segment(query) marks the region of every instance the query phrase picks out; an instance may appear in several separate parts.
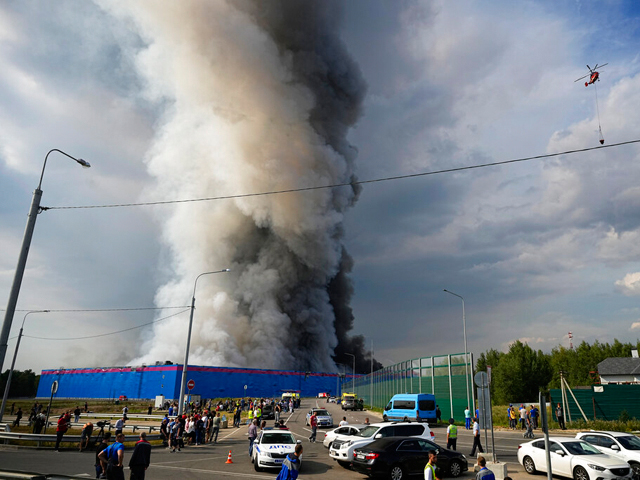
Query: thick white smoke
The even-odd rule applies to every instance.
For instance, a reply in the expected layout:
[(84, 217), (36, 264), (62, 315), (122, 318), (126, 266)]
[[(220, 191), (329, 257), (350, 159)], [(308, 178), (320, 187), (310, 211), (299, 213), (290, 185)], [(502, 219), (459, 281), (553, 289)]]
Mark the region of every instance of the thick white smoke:
[[(147, 95), (163, 109), (154, 144), (147, 157), (148, 171), (157, 180), (156, 199), (182, 199), (287, 189), (351, 181), (353, 177), (355, 150), (346, 142), (346, 132), (359, 116), (364, 87), (359, 72), (337, 37), (339, 3), (335, 2), (263, 1), (183, 1), (175, 2), (136, 1), (105, 5), (106, 9), (134, 26), (145, 44), (136, 54), (136, 64)], [(321, 370), (332, 370), (336, 346), (353, 324), (348, 302), (352, 287), (345, 277), (351, 263), (341, 243), (343, 214), (358, 194), (351, 187), (179, 205), (158, 210), (174, 280), (160, 288), (155, 299), (158, 305), (177, 305), (189, 302), (195, 277), (203, 272), (231, 267), (232, 273), (202, 277), (198, 284), (190, 363)], [(152, 335), (143, 343), (137, 363), (164, 360), (182, 361), (188, 316), (184, 315), (156, 324)]]

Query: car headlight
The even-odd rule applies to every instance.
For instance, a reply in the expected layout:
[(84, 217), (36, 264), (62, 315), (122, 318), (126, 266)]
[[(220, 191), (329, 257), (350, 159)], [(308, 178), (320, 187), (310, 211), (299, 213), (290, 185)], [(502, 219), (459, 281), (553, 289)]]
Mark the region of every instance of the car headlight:
[(607, 470), (603, 467), (598, 465), (592, 464), (588, 464), (588, 467), (597, 471), (603, 472), (601, 471)]
[(341, 448), (345, 448), (351, 446), (353, 442), (352, 441), (348, 441), (344, 443)]
[(267, 452), (263, 452), (263, 456), (268, 457), (266, 458), (271, 458), (271, 453)]

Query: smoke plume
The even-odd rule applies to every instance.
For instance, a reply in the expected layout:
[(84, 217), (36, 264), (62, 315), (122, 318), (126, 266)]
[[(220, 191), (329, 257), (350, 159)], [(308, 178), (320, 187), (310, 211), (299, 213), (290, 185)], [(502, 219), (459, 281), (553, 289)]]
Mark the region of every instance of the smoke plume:
[[(339, 39), (340, 3), (331, 1), (183, 1), (177, 2), (124, 2), (104, 7), (132, 24), (145, 45), (136, 52), (135, 62), (146, 96), (163, 110), (154, 143), (146, 158), (149, 173), (157, 180), (153, 193), (158, 200), (205, 197), (280, 190), (352, 181), (357, 153), (345, 137), (360, 115), (365, 86), (358, 68)], [(343, 214), (357, 200), (357, 188), (342, 187), (304, 192), (185, 204), (158, 210), (171, 280), (160, 288), (155, 298), (158, 305), (183, 305), (190, 297), (196, 277), (203, 272), (231, 268), (232, 272), (204, 277), (198, 281), (190, 363), (323, 371), (335, 370), (334, 359), (351, 364), (343, 352), (365, 355), (362, 337), (348, 337), (354, 320), (349, 304), (352, 288), (348, 274), (353, 263), (343, 245)], [(182, 361), (188, 314), (155, 324), (152, 334), (143, 341), (137, 362)]]

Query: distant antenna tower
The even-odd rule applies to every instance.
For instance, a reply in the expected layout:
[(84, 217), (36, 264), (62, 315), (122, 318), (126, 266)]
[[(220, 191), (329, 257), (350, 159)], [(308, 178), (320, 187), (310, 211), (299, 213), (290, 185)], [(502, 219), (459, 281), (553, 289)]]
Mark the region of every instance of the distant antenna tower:
[(572, 332), (569, 331), (568, 334), (570, 342), (570, 348), (572, 351), (573, 347), (572, 339), (573, 337)]

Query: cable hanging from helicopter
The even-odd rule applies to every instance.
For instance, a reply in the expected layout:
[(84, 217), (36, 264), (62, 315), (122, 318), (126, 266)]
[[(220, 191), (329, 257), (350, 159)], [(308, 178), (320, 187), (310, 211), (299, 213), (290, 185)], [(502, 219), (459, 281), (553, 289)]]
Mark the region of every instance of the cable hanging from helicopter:
[(596, 102), (596, 107), (598, 120), (599, 134), (599, 140), (600, 144), (604, 144), (604, 138), (602, 132), (600, 120), (599, 109), (599, 105), (598, 98), (596, 81), (600, 81), (598, 69), (608, 65), (608, 63), (604, 63), (606, 64), (600, 65), (596, 64), (592, 69), (588, 64), (587, 67), (590, 72), (589, 74), (579, 78), (574, 83), (586, 78), (589, 77), (589, 81), (585, 82), (585, 88), (592, 84), (594, 85), (595, 96)]

